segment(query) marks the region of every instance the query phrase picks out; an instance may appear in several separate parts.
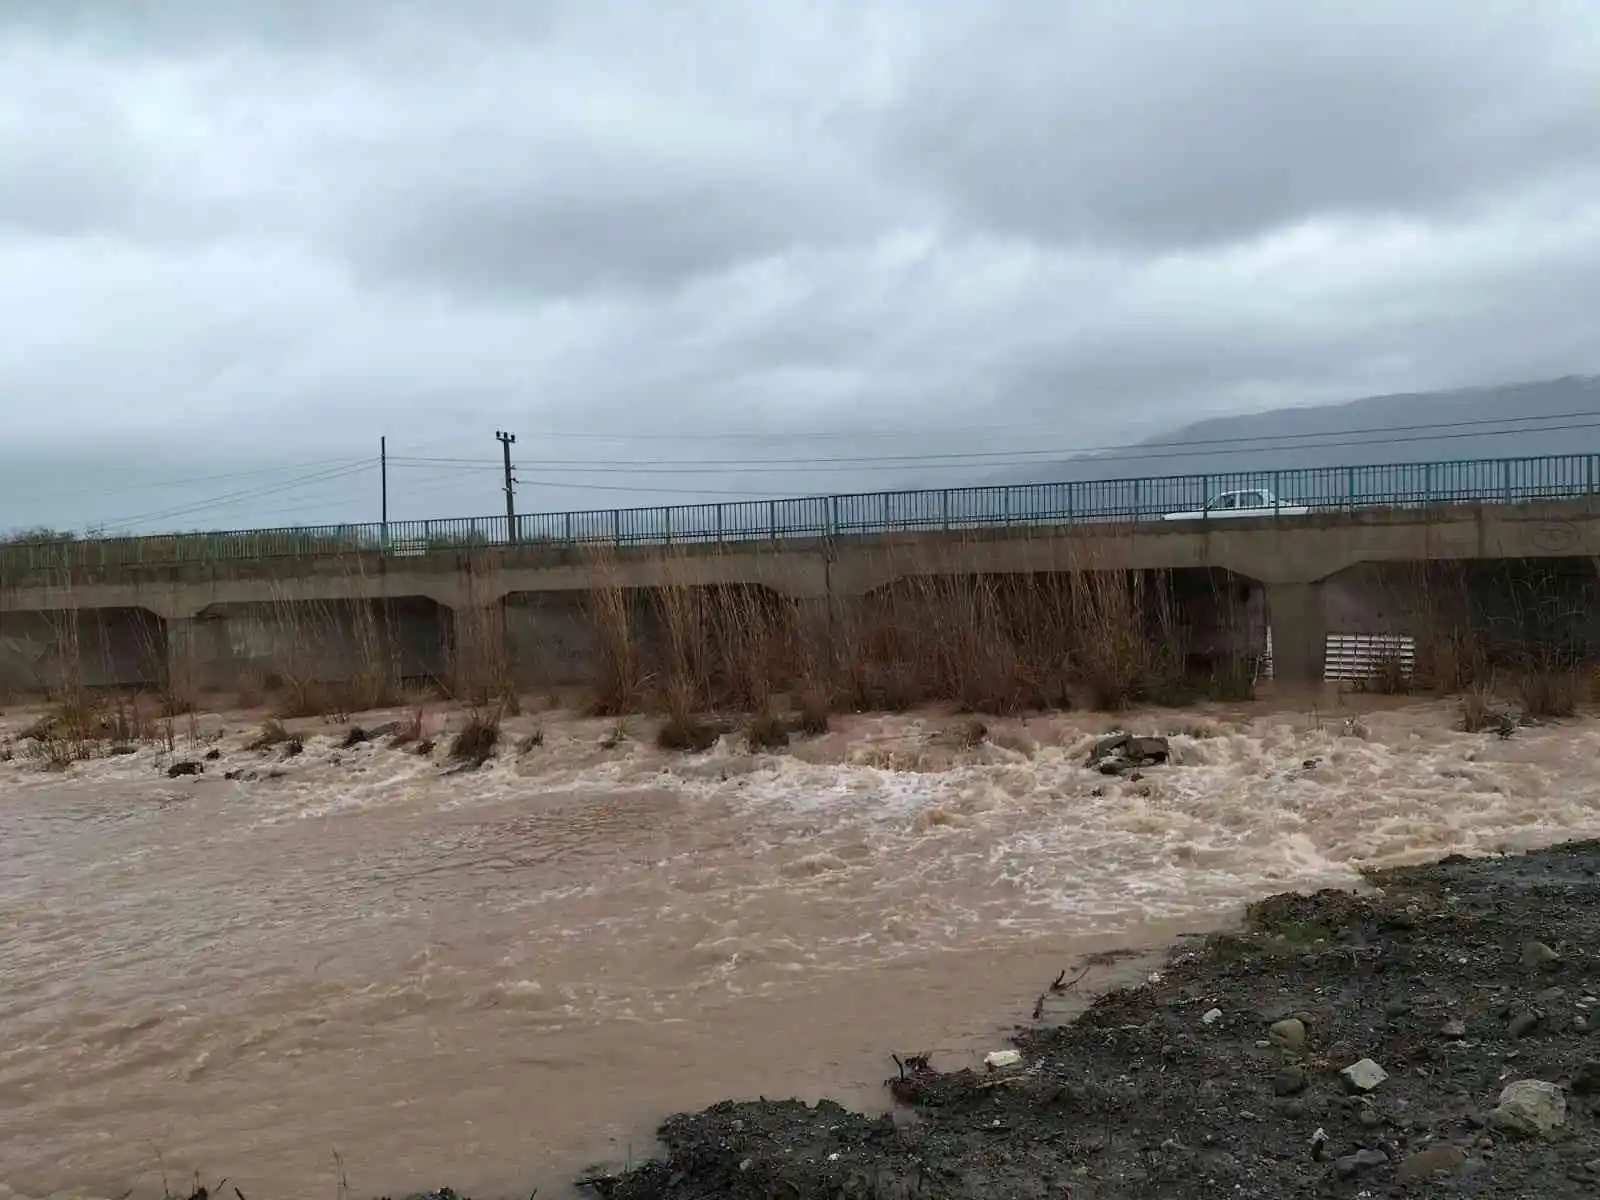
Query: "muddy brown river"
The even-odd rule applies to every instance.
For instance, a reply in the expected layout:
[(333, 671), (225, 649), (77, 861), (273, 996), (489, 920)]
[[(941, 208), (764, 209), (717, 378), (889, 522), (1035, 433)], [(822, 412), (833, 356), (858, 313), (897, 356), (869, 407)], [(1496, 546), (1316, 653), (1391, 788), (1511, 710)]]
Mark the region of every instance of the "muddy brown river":
[[(945, 1065), (982, 1059), (1059, 970), (1102, 948), (1156, 944), (1228, 921), (1243, 901), (1291, 886), (1354, 883), (1358, 866), (1538, 845), (1600, 831), (1600, 724), (1582, 720), (1502, 739), (1452, 732), (1449, 706), (1423, 704), (1376, 712), (1153, 714), (1128, 724), (1171, 733), (1178, 761), (1137, 781), (1110, 781), (1081, 766), (1086, 745), (1109, 721), (1096, 715), (997, 723), (983, 746), (959, 749), (941, 717), (858, 718), (786, 755), (752, 755), (730, 742), (701, 757), (666, 756), (649, 744), (647, 724), (609, 750), (606, 723), (547, 717), (545, 744), (466, 775), (378, 743), (338, 750), (338, 728), (313, 724), (304, 755), (282, 762), (241, 749), (260, 717), (208, 718), (178, 758), (220, 749), (204, 777), (168, 779), (161, 747), (44, 772), (20, 745), (0, 770), (0, 1182), (22, 1195), (145, 1196), (224, 1174), (248, 1196), (335, 1196), (341, 1172), (358, 1195), (450, 1184), (484, 1195), (551, 1194), (584, 1165), (647, 1155), (656, 1118), (728, 1096), (803, 1095), (880, 1106), (889, 1050), (932, 1050)], [(1085, 987), (1110, 985), (1148, 968), (1134, 961), (1093, 971)]]

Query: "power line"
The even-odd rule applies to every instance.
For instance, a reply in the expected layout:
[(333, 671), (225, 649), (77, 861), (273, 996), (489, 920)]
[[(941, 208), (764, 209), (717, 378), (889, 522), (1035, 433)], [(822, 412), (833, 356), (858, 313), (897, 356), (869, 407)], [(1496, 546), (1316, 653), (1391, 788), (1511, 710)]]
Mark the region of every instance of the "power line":
[[(906, 429), (857, 429), (848, 431), (729, 431), (685, 433), (599, 433), (587, 431), (552, 431), (542, 435), (553, 439), (624, 443), (666, 443), (749, 442), (838, 441), (849, 442), (867, 439), (904, 439)], [(1327, 412), (1329, 405), (1311, 405), (1228, 416), (1245, 419), (1283, 412)], [(954, 436), (993, 432), (995, 424), (944, 427), (940, 432)], [(1021, 435), (1059, 433), (1059, 426), (1011, 430)], [(1490, 420), (1536, 420), (1595, 414), (1549, 414), (1545, 417), (1497, 418)], [(1583, 380), (1592, 390), (1600, 390), (1600, 376)], [(438, 445), (450, 439), (439, 438), (418, 445)]]
[[(925, 462), (980, 458), (1076, 455), (1087, 456), (1148, 449), (1243, 445), (1329, 437), (1328, 431), (1187, 440), (1151, 441), (1070, 448), (947, 452), (909, 455), (835, 456), (809, 458), (673, 460), (629, 460), (625, 459), (589, 460), (595, 465), (625, 467), (722, 465), (737, 466), (803, 465), (856, 463), (874, 465), (889, 462)], [(1339, 431), (1338, 436), (1369, 435), (1456, 429), (1532, 421), (1558, 421), (1600, 417), (1600, 410), (1537, 416), (1486, 418), (1452, 422), (1362, 428)], [(481, 460), (396, 456), (395, 462), (487, 466)], [(1541, 432), (1550, 430), (1505, 429), (1500, 433)]]
[(304, 461), (238, 471), (220, 472), (116, 486), (79, 489), (63, 492), (55, 491), (31, 492), (32, 497), (59, 498), (96, 497), (189, 486), (198, 483), (250, 478), (327, 466), (349, 465), (364, 461), (356, 458), (341, 458)]
[(368, 460), (358, 465), (326, 469), (262, 488), (245, 490), (190, 503), (183, 506), (125, 517), (115, 525), (106, 523), (107, 528), (125, 529), (142, 522), (166, 520), (232, 506), (238, 502), (281, 493), (303, 487), (358, 475), (375, 467), (375, 461)]
[[(674, 460), (524, 460), (523, 467), (558, 473), (738, 474), (745, 473), (771, 474), (774, 467), (790, 466), (810, 472), (844, 471), (852, 473), (889, 464), (984, 468), (1024, 465), (1036, 458), (1071, 458), (1083, 463), (1137, 462), (1182, 457), (1209, 457), (1230, 450), (1299, 450), (1583, 430), (1600, 427), (1600, 421), (1557, 424), (1528, 428), (1499, 429), (1471, 428), (1491, 424), (1486, 420), (1429, 425), (1399, 426), (1351, 430), (1331, 439), (1328, 433), (1275, 435), (1078, 449), (1047, 449), (1004, 452), (972, 452), (803, 459)], [(500, 469), (480, 460), (433, 458), (402, 458), (390, 460), (407, 465), (448, 466), (466, 472)], [(1168, 447), (1171, 452), (1113, 453), (1148, 448)], [(1270, 445), (1287, 439), (1301, 439), (1296, 445)], [(1512, 420), (1562, 420), (1558, 416)], [(1600, 411), (1571, 416), (1600, 417)]]

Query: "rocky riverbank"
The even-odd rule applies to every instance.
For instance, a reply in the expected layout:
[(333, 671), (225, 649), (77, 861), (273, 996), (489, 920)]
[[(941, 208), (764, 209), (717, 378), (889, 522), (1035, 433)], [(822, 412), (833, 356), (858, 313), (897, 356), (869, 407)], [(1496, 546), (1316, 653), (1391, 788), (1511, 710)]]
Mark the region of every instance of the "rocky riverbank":
[(608, 1200), (801, 1197), (1174, 1198), (1404, 1195), (1555, 1198), (1600, 1192), (1600, 956), (1600, 842), (1586, 841), (1516, 857), (1464, 859), (1374, 874), (1372, 892), (1277, 896), (1252, 907), (1242, 931), (1182, 947), (1144, 985), (1104, 996), (1070, 1027), (1018, 1030), (1016, 1065), (946, 1073), (913, 1055), (887, 1083), (902, 1105), (892, 1116), (870, 1119), (829, 1103), (742, 1102), (671, 1118), (660, 1130), (666, 1156), (623, 1175), (588, 1182)]

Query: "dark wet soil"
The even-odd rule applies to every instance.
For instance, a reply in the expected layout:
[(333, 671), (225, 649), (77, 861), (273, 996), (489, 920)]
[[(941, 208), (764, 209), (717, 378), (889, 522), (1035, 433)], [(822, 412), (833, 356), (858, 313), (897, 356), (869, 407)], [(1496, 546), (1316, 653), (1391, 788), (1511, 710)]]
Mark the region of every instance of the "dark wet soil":
[[(886, 1083), (901, 1103), (892, 1115), (870, 1119), (830, 1103), (732, 1102), (669, 1119), (660, 1131), (664, 1156), (622, 1175), (594, 1179), (587, 1187), (610, 1200), (827, 1197), (1142, 1198), (1437, 1196), (1557, 1198), (1600, 1195), (1600, 1010), (1600, 842), (1583, 842), (1514, 858), (1462, 859), (1373, 875), (1373, 892), (1277, 896), (1252, 908), (1243, 931), (1178, 948), (1148, 984), (1104, 996), (1069, 1027), (1019, 1029), (1017, 1067), (947, 1073), (915, 1059)], [(1564, 1123), (1541, 1133), (1496, 1109), (1504, 1088), (1525, 1079), (1555, 1085)], [(1357, 1092), (1339, 1073), (1366, 1059), (1388, 1075), (1368, 1093)]]

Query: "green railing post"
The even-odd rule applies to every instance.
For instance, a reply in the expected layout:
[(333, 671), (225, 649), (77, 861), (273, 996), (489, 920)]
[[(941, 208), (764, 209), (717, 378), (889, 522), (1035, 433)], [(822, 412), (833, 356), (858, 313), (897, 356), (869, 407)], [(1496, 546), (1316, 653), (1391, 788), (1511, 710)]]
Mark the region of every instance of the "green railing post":
[(724, 539), (724, 505), (719, 502), (715, 507), (716, 540), (719, 545), (723, 543)]
[(672, 512), (673, 510), (671, 506), (663, 506), (662, 513), (662, 519), (665, 544), (670, 545), (672, 540)]
[(1511, 459), (1505, 459), (1500, 462), (1501, 470), (1501, 485), (1502, 502), (1508, 505), (1512, 503), (1512, 481)]
[(622, 534), (620, 509), (612, 509), (613, 525), (613, 537), (614, 545), (619, 548), (622, 544)]
[(1433, 465), (1429, 463), (1424, 465), (1424, 485), (1423, 490), (1425, 507), (1431, 507), (1435, 504), (1433, 481)]
[(1355, 467), (1346, 467), (1346, 494), (1348, 511), (1353, 514), (1356, 506)]
[(1272, 476), (1273, 483), (1272, 487), (1274, 502), (1274, 518), (1281, 517), (1281, 471), (1274, 470)]
[(945, 489), (940, 492), (941, 504), (941, 516), (942, 528), (944, 532), (948, 533), (950, 529), (949, 502), (950, 496), (949, 489)]
[(564, 541), (569, 546), (574, 545), (572, 517), (574, 517), (570, 510), (564, 514)]
[(769, 540), (776, 542), (777, 537), (776, 500), (769, 500), (768, 505), (768, 520)]

